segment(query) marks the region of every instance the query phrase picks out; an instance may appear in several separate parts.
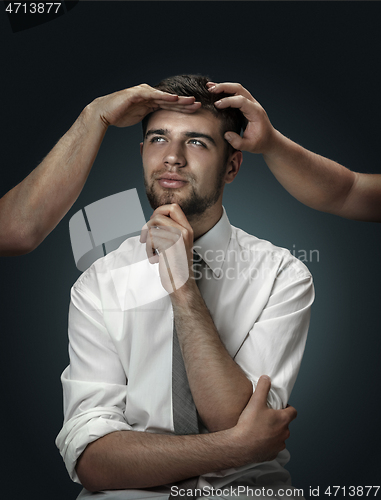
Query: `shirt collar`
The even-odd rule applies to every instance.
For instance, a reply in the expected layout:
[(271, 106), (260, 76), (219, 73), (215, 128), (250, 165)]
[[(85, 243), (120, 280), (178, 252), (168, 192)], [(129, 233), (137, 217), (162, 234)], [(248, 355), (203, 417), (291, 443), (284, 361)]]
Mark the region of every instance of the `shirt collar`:
[(231, 237), (232, 229), (224, 207), (223, 208), (223, 214), (217, 223), (206, 233), (194, 241), (194, 251), (200, 256), (213, 272), (218, 279), (223, 269), (221, 269), (227, 253), (227, 248)]

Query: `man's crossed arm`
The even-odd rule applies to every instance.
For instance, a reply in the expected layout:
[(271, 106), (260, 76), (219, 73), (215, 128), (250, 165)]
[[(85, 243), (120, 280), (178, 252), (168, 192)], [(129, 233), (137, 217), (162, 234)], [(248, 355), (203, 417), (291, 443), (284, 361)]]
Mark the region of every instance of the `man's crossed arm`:
[(285, 448), (285, 441), (289, 436), (288, 424), (296, 417), (296, 410), (292, 407), (280, 410), (274, 410), (267, 407), (267, 397), (271, 384), (270, 379), (265, 375), (259, 379), (255, 392), (233, 428), (207, 434), (179, 436), (129, 431), (113, 432), (89, 444), (79, 459), (76, 470), (83, 486), (90, 491), (96, 491), (108, 489), (147, 488), (170, 483), (211, 472), (274, 459), (280, 451)]

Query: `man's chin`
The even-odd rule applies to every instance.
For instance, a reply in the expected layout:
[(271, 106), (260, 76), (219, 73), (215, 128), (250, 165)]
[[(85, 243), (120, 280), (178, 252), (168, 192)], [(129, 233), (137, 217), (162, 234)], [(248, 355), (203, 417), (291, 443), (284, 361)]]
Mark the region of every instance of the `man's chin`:
[(209, 208), (216, 203), (220, 194), (218, 191), (213, 196), (207, 197), (199, 197), (194, 191), (191, 193), (181, 193), (180, 189), (167, 190), (164, 192), (158, 193), (151, 189), (146, 190), (147, 198), (153, 210), (156, 210), (158, 207), (169, 204), (177, 203), (189, 220), (189, 218), (198, 218)]
[(147, 193), (148, 200), (151, 206), (154, 210), (159, 207), (164, 205), (176, 203), (181, 207), (183, 201), (182, 198), (183, 198), (176, 190), (172, 190), (164, 193), (159, 194)]

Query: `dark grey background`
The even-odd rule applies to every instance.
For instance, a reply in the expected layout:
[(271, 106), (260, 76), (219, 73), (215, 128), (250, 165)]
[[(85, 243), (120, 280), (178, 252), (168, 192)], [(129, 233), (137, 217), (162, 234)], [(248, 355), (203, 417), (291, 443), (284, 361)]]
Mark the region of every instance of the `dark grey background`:
[[(204, 72), (217, 81), (238, 81), (251, 91), (267, 111), (275, 127), (304, 146), (360, 172), (380, 172), (380, 93), (381, 3), (372, 2), (82, 2), (59, 19), (13, 34), (2, 4), (0, 15), (1, 73), (1, 150), (0, 197), (19, 182), (35, 167), (70, 126), (85, 105), (98, 96), (143, 82), (154, 84), (163, 77), (184, 72)], [(324, 488), (329, 485), (371, 485), (380, 483), (380, 436), (378, 406), (380, 395), (380, 225), (351, 221), (311, 210), (295, 200), (276, 182), (260, 156), (245, 154), (244, 164), (236, 181), (226, 189), (225, 205), (232, 223), (255, 235), (292, 250), (319, 250), (319, 262), (306, 262), (314, 276), (317, 295), (303, 364), (290, 401), (299, 411), (288, 446), (293, 456), (289, 465), (295, 486)], [(68, 220), (79, 209), (96, 200), (136, 186), (147, 218), (152, 214), (143, 190), (139, 152), (140, 126), (125, 129), (109, 129), (82, 195), (59, 225), (37, 250), (26, 256), (0, 259), (1, 299), (1, 498), (73, 500), (80, 489), (69, 480), (54, 441), (62, 422), (60, 374), (67, 364), (67, 314), (70, 288), (79, 275), (74, 263), (68, 233)]]

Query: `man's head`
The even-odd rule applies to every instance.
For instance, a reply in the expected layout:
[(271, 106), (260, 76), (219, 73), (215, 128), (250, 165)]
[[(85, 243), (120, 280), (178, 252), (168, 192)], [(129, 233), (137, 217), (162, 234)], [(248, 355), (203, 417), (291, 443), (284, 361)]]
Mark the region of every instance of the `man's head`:
[(198, 218), (214, 205), (222, 203), (222, 194), (225, 183), (231, 183), (237, 173), (242, 160), (241, 152), (234, 150), (224, 138), (224, 133), (229, 130), (239, 133), (246, 124), (245, 119), (239, 110), (231, 108), (219, 111), (213, 104), (227, 94), (214, 94), (208, 91), (206, 84), (209, 80), (204, 76), (183, 75), (167, 78), (154, 88), (181, 96), (194, 96), (197, 102), (201, 102), (201, 108), (194, 113), (188, 114), (175, 111), (159, 110), (147, 115), (142, 122), (143, 132), (142, 152), (145, 184), (148, 198), (153, 209), (168, 203), (178, 203), (188, 218)]
[[(180, 96), (188, 96), (195, 97), (196, 102), (201, 102), (202, 109), (208, 110), (221, 121), (221, 132), (223, 136), (226, 131), (233, 131), (239, 134), (246, 128), (247, 121), (241, 111), (235, 108), (230, 108), (219, 110), (214, 106), (215, 102), (230, 95), (225, 93), (215, 94), (208, 91), (206, 84), (210, 81), (208, 77), (200, 75), (177, 75), (163, 80), (153, 88)], [(147, 125), (152, 113), (146, 116), (142, 121), (143, 139), (147, 129)], [(225, 141), (229, 153), (233, 152), (233, 148)]]

